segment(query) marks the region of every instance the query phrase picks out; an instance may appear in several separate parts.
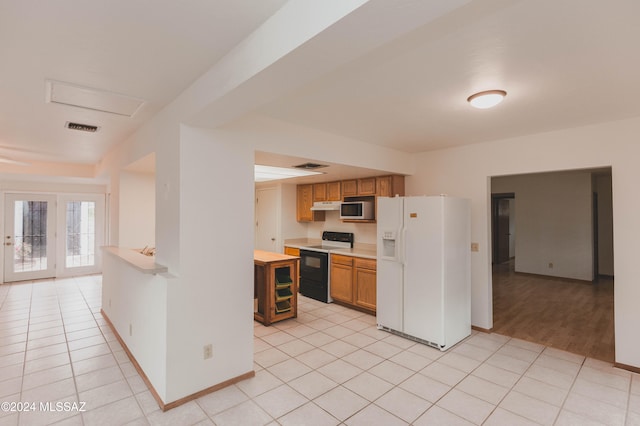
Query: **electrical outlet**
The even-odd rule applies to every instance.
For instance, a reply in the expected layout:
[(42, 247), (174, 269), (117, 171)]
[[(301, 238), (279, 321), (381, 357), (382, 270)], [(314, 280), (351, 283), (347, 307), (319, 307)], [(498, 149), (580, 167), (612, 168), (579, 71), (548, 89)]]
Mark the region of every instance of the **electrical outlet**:
[(213, 354), (213, 351), (212, 344), (208, 344), (203, 347), (203, 355), (205, 360), (208, 359), (212, 358)]
[(549, 262), (548, 264), (548, 268), (552, 269), (554, 266), (553, 262)]
[(130, 322), (129, 327), (129, 335), (132, 336), (132, 325)]

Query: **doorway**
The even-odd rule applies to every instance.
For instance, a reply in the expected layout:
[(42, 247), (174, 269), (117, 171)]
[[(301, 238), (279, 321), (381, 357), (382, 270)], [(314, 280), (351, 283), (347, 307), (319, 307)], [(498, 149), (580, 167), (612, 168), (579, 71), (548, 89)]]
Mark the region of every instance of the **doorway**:
[[(491, 225), (492, 246), (493, 331), (499, 333), (610, 362), (614, 361), (613, 295), (614, 291), (613, 268), (613, 232), (611, 168), (517, 175), (492, 178)], [(517, 230), (515, 241), (509, 242), (505, 234), (507, 216), (516, 226), (509, 226), (512, 235)], [(512, 252), (507, 260), (505, 244)], [(513, 205), (517, 205), (517, 217), (513, 216)]]
[(104, 231), (104, 196), (96, 194), (65, 195), (47, 194), (7, 193), (5, 197), (5, 222), (3, 282), (11, 282), (97, 273), (101, 271), (101, 259), (99, 247), (103, 245)]

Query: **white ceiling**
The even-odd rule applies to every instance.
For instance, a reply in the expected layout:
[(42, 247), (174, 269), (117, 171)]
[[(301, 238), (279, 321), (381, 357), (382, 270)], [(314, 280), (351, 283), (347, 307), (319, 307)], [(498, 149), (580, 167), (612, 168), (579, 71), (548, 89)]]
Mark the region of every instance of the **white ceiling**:
[[(364, 55), (347, 60), (339, 67), (259, 108), (255, 113), (409, 152), (422, 151), (625, 118), (640, 115), (640, 56), (638, 52), (640, 4), (637, 0), (475, 0), (441, 18)], [(72, 0), (45, 1), (25, 0), (0, 0), (0, 155), (20, 160), (96, 163), (110, 146), (121, 141), (168, 103), (281, 6), (286, 0), (200, 0), (173, 2), (111, 0), (107, 2)], [(146, 100), (145, 105), (131, 118), (45, 102), (45, 81), (50, 79)], [(465, 101), (470, 94), (485, 89), (503, 89), (509, 92), (504, 102), (492, 110), (474, 110)], [(96, 134), (73, 132), (64, 128), (65, 121), (77, 121), (102, 127)], [(271, 156), (271, 164), (290, 161)], [(386, 16), (378, 16), (380, 26)]]
[[(530, 1), (508, 0), (476, 0), (435, 21), (330, 73), (310, 84), (262, 108), (261, 113), (280, 119), (369, 142), (410, 152), (418, 152), (631, 117), (640, 115), (640, 57), (638, 44), (640, 40), (640, 2), (636, 0), (548, 0)], [(500, 88), (509, 92), (503, 103), (491, 110), (477, 110), (467, 105), (466, 98), (475, 92)]]
[[(110, 146), (121, 141), (173, 99), (226, 53), (284, 4), (287, 0), (192, 0), (188, 1), (122, 0), (96, 1), (74, 0), (39, 1), (35, 0), (0, 0), (0, 154), (12, 159), (96, 163)], [(147, 101), (132, 118), (45, 102), (45, 83), (49, 79), (141, 99)], [(100, 130), (94, 134), (67, 130), (64, 126), (68, 120), (100, 126)]]

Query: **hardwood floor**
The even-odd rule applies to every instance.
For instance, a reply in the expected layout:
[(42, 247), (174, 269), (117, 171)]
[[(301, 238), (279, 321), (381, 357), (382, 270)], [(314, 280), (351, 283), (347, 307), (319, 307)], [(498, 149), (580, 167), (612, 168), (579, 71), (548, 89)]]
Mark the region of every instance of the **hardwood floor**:
[(604, 361), (614, 362), (613, 279), (602, 278), (593, 283), (579, 282), (549, 277), (534, 276), (514, 273), (513, 261), (500, 265), (494, 265), (493, 274), (493, 290), (494, 332), (508, 336), (542, 344)]

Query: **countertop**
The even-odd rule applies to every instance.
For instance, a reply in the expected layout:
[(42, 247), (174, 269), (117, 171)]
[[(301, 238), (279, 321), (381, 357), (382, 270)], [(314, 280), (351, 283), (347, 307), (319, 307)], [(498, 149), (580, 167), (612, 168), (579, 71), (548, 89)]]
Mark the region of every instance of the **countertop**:
[(254, 260), (263, 263), (268, 263), (286, 260), (299, 259), (296, 257), (283, 254), (265, 251), (259, 250), (254, 250)]
[[(335, 249), (331, 250), (331, 253), (371, 259), (375, 260), (377, 257), (376, 246), (373, 244), (360, 244), (356, 243), (354, 248)], [(295, 248), (303, 248), (306, 246), (318, 245), (322, 243), (322, 239), (302, 238), (284, 240), (284, 246)]]
[(168, 268), (166, 266), (155, 263), (155, 257), (143, 255), (134, 249), (111, 246), (106, 246), (101, 248), (107, 253), (110, 253), (126, 262), (141, 272), (147, 274), (160, 274), (168, 272)]

